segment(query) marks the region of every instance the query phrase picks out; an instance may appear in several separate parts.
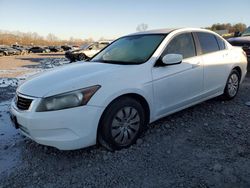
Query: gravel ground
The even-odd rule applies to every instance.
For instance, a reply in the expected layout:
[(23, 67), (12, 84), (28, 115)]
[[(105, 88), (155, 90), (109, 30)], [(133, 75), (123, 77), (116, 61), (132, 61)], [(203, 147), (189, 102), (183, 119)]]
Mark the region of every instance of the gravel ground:
[(0, 89), (1, 94), (0, 103), (0, 188), (7, 187), (198, 187), (202, 188), (213, 187), (250, 187), (250, 108), (245, 103), (250, 100), (250, 74), (241, 86), (238, 96), (233, 101), (222, 101), (218, 98), (213, 99), (164, 118), (150, 125), (142, 137), (131, 147), (120, 151), (110, 152), (99, 146), (95, 146), (85, 149), (73, 151), (60, 151), (53, 148), (40, 145), (20, 135), (15, 129), (10, 126), (10, 121), (7, 117), (8, 113), (8, 105), (13, 94), (15, 86), (10, 86)]

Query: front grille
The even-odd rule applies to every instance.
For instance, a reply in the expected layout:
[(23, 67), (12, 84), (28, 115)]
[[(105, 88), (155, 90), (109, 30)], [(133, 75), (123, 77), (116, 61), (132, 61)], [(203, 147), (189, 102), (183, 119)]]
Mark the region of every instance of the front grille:
[(32, 102), (32, 99), (25, 98), (23, 97), (17, 96), (17, 98), (16, 105), (18, 109), (23, 110), (28, 110)]

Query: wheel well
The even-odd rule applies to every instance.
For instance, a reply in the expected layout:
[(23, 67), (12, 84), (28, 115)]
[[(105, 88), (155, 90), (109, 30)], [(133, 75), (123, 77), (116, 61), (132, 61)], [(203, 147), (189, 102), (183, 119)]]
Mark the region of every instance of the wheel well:
[(118, 97), (112, 100), (103, 112), (98, 124), (97, 135), (97, 139), (98, 137), (99, 131), (101, 120), (102, 122), (103, 116), (104, 114), (109, 105), (110, 105), (115, 101), (118, 99), (125, 97), (129, 97), (134, 99), (138, 101), (142, 106), (145, 112), (146, 122), (148, 124), (150, 120), (150, 109), (148, 103), (144, 97), (138, 94), (132, 93), (127, 93), (129, 94), (125, 94)]
[(238, 66), (234, 67), (233, 70), (236, 70), (239, 74), (241, 80), (242, 73), (241, 68)]
[(149, 123), (150, 119), (150, 109), (148, 103), (144, 97), (138, 94), (132, 93), (128, 94), (126, 94), (118, 97), (118, 98), (123, 97), (129, 97), (134, 99), (138, 101), (142, 106), (145, 112), (146, 120), (147, 123)]

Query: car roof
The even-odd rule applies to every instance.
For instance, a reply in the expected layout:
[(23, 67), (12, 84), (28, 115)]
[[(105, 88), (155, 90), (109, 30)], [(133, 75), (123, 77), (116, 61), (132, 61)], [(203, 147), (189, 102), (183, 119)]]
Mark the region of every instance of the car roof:
[(177, 29), (171, 28), (164, 28), (166, 29), (161, 29), (151, 30), (143, 31), (130, 34), (131, 35), (136, 35), (151, 34), (167, 34)]
[(206, 29), (196, 28), (164, 28), (166, 29), (161, 29), (151, 30), (139, 32), (133, 33), (126, 36), (130, 36), (137, 35), (152, 34), (168, 34), (174, 31), (180, 32), (184, 31), (183, 32), (185, 31), (196, 32), (194, 31), (199, 32), (207, 32), (214, 33), (211, 31)]

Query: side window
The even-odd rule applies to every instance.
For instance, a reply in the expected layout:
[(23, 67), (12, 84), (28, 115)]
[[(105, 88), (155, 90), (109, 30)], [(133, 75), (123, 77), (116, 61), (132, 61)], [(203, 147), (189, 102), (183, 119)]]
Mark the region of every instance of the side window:
[(163, 56), (167, 54), (179, 54), (183, 55), (183, 59), (191, 57), (196, 56), (196, 51), (194, 41), (191, 33), (183, 33), (185, 34), (181, 34), (172, 39), (164, 51), (162, 55)]
[(216, 37), (220, 50), (222, 50), (226, 49), (225, 43), (221, 38), (217, 37)]
[(212, 34), (203, 32), (198, 32), (197, 34), (201, 47), (202, 53), (205, 54), (218, 51), (220, 50), (216, 39), (216, 36)]

